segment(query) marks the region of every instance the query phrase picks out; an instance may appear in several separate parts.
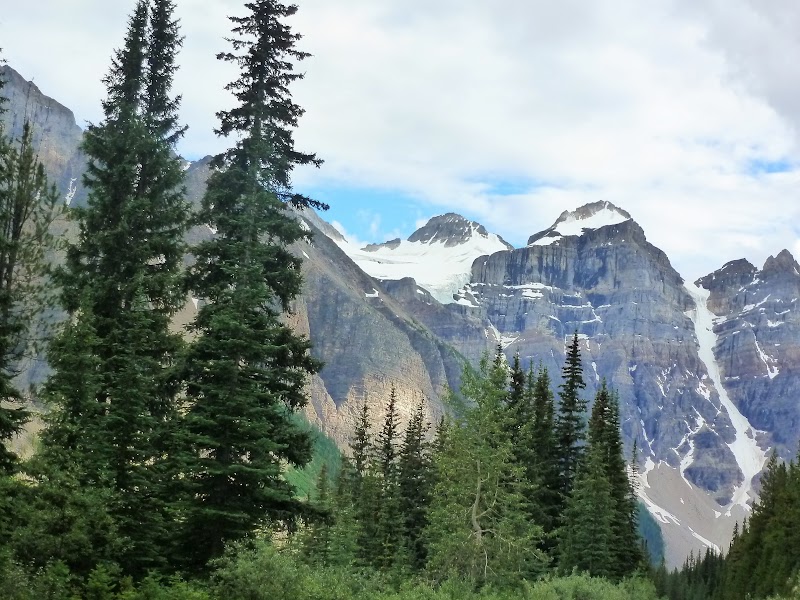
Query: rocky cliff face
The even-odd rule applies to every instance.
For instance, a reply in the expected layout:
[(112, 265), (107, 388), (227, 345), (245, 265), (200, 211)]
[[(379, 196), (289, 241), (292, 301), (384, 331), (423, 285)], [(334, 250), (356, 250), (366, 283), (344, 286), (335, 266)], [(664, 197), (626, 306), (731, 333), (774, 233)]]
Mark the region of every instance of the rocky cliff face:
[[(292, 317), (298, 328), (314, 341), (313, 354), (325, 362), (325, 366), (312, 384), (310, 417), (343, 446), (348, 441), (362, 403), (367, 402), (376, 421), (381, 419), (392, 386), (396, 389), (401, 420), (405, 421), (423, 399), (429, 417), (434, 423), (443, 412), (441, 400), (447, 387), (458, 388), (464, 360), (455, 350), (436, 336), (407, 310), (405, 303), (393, 296), (385, 285), (367, 275), (353, 263), (334, 241), (323, 233), (329, 226), (307, 211), (300, 216), (315, 236), (310, 244), (299, 244), (296, 249), (304, 258), (304, 290)], [(399, 285), (388, 284), (396, 293)]]
[(781, 457), (787, 460), (795, 456), (800, 442), (800, 404), (796, 401), (800, 386), (800, 266), (786, 249), (776, 256), (768, 258), (761, 271), (745, 260), (733, 261), (698, 281), (698, 285), (709, 291), (709, 306), (715, 315), (714, 331), (718, 337), (715, 353), (720, 364), (725, 387), (735, 405), (758, 431), (763, 446), (776, 449)]
[(696, 303), (663, 252), (648, 243), (642, 230), (628, 214), (607, 203), (597, 203), (561, 216), (552, 227), (531, 237), (528, 247), (486, 256), (473, 264), (472, 281), (459, 292), (466, 312), (486, 321), (491, 341), (501, 344), (509, 355), (519, 352), (524, 361), (542, 362), (554, 374), (560, 373), (566, 345), (576, 331), (580, 339), (587, 386), (586, 397), (590, 399), (603, 378), (620, 393), (624, 436), (630, 448), (635, 439), (642, 453), (642, 462), (649, 458), (655, 464), (662, 461), (679, 470), (688, 481), (710, 492), (723, 506), (732, 500), (734, 488), (744, 480), (728, 444), (734, 441), (734, 430), (717, 392), (709, 383), (707, 369), (698, 354), (698, 342), (692, 317)]
[(76, 122), (72, 111), (42, 93), (36, 85), (27, 81), (13, 69), (7, 66), (0, 66), (0, 77), (6, 82), (2, 92), (7, 99), (7, 112), (0, 117), (4, 121), (7, 133), (16, 139), (21, 136), (24, 123), (28, 119), (33, 125), (33, 142), (50, 180), (54, 184), (65, 199), (75, 204), (85, 201), (85, 192), (81, 179), (84, 172), (86, 159), (79, 147), (84, 133)]

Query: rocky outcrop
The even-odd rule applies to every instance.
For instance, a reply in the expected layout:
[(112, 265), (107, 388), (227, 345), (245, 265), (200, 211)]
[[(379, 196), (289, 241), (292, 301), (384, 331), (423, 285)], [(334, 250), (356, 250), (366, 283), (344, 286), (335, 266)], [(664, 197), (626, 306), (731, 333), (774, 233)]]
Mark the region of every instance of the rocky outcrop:
[[(489, 335), (510, 355), (518, 352), (524, 362), (543, 363), (557, 379), (563, 364), (565, 347), (576, 331), (579, 336), (587, 385), (586, 398), (591, 398), (603, 378), (620, 393), (624, 437), (630, 449), (635, 439), (644, 457), (676, 467), (691, 482), (709, 491), (720, 504), (727, 504), (742, 476), (727, 444), (734, 440), (730, 421), (715, 391), (707, 384), (707, 372), (698, 355), (698, 345), (691, 314), (696, 305), (664, 253), (648, 242), (640, 226), (607, 202), (576, 213), (566, 213), (547, 231), (558, 235), (532, 235), (530, 246), (478, 259), (473, 265), (472, 281), (459, 294), (470, 306), (463, 310), (489, 324)], [(583, 221), (579, 235), (561, 235), (562, 224)], [(589, 216), (600, 226), (590, 227)]]
[(761, 271), (745, 260), (734, 261), (697, 281), (698, 285), (710, 291), (709, 306), (717, 316), (714, 327), (719, 341), (715, 351), (731, 399), (759, 432), (763, 447), (775, 448), (781, 457), (787, 460), (795, 456), (800, 442), (800, 404), (796, 401), (800, 387), (800, 266), (786, 249), (776, 256), (768, 258)]
[[(384, 285), (365, 274), (344, 253), (337, 244), (316, 227), (317, 219), (304, 212), (302, 218), (315, 236), (310, 244), (298, 244), (296, 249), (304, 258), (304, 290), (297, 302), (294, 317), (298, 330), (305, 333), (314, 341), (313, 354), (325, 362), (325, 366), (313, 382), (310, 415), (329, 435), (344, 445), (349, 438), (362, 403), (367, 402), (375, 419), (381, 419), (392, 386), (396, 389), (401, 420), (405, 420), (423, 399), (431, 422), (436, 422), (443, 409), (441, 401), (448, 386), (457, 389), (465, 361), (455, 350), (435, 335), (407, 310), (409, 304), (391, 294)], [(401, 297), (398, 285), (390, 285), (394, 292)]]
[(24, 123), (27, 119), (33, 126), (33, 140), (34, 146), (51, 182), (55, 184), (62, 196), (75, 205), (85, 201), (86, 193), (82, 183), (82, 176), (85, 171), (86, 158), (80, 149), (83, 133), (77, 124), (72, 111), (42, 93), (34, 83), (26, 80), (12, 68), (6, 65), (0, 67), (0, 76), (5, 82), (2, 93), (8, 100), (5, 113), (0, 116), (6, 127), (7, 133), (15, 140), (21, 136)]

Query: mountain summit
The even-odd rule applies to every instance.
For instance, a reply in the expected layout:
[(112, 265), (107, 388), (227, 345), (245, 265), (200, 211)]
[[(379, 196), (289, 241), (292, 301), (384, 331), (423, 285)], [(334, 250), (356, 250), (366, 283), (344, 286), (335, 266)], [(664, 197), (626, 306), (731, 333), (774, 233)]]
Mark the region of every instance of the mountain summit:
[(372, 244), (362, 248), (358, 248), (345, 240), (337, 241), (339, 245), (358, 266), (371, 276), (381, 280), (396, 280), (411, 277), (441, 303), (452, 303), (454, 293), (469, 282), (473, 262), (479, 257), (514, 248), (499, 236), (488, 232), (483, 225), (454, 213), (449, 213), (432, 218), (406, 240), (395, 239), (381, 244)]
[(534, 235), (529, 238), (528, 245), (549, 245), (565, 237), (582, 235), (585, 231), (598, 229), (605, 226), (618, 224), (632, 219), (631, 215), (624, 210), (607, 201), (598, 201), (580, 207), (573, 211), (564, 211), (550, 228)]

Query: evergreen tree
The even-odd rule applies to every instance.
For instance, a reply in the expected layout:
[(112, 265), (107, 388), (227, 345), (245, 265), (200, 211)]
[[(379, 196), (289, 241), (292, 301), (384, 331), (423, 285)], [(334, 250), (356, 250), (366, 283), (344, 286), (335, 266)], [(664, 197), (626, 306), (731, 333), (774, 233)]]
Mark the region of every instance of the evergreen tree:
[[(363, 477), (366, 472), (373, 450), (373, 445), (370, 430), (370, 420), (368, 403), (364, 400), (354, 431), (353, 437), (350, 443), (354, 473), (357, 478)], [(357, 496), (357, 486), (355, 490)]]
[(380, 555), (378, 527), (378, 516), (380, 509), (380, 488), (375, 466), (376, 444), (370, 431), (371, 426), (369, 407), (365, 399), (350, 442), (351, 457), (348, 461), (348, 468), (342, 472), (341, 487), (345, 492), (344, 498), (349, 507), (344, 511), (338, 510), (337, 519), (352, 519), (354, 532), (355, 561), (361, 565), (373, 565), (376, 556)]
[(531, 413), (522, 426), (518, 454), (520, 462), (524, 468), (528, 491), (526, 493), (528, 514), (532, 521), (542, 526), (545, 534), (542, 540), (542, 549), (551, 554), (555, 544), (555, 533), (559, 512), (562, 508), (559, 471), (554, 429), (554, 400), (548, 370), (542, 365), (536, 373), (531, 366), (526, 377), (525, 402), (531, 408), (526, 411)]
[(230, 18), (233, 23), (232, 51), (217, 56), (240, 67), (240, 77), (227, 86), (237, 100), (237, 107), (219, 113), (219, 135), (237, 137), (236, 145), (215, 159), (197, 221), (215, 228), (217, 235), (192, 250), (197, 259), (189, 274), (189, 287), (194, 296), (204, 300), (190, 329), (195, 338), (184, 358), (189, 410), (185, 418), (191, 452), (186, 469), (189, 497), (182, 547), (192, 568), (202, 568), (209, 559), (220, 555), (225, 544), (243, 538), (266, 523), (291, 523), (306, 510), (283, 475), (283, 464), (304, 465), (312, 458), (310, 436), (289, 418), (307, 403), (304, 387), (308, 376), (318, 371), (321, 365), (309, 355), (310, 341), (294, 333), (281, 319), (301, 289), (301, 261), (287, 246), (309, 237), (288, 209), (321, 204), (292, 192), (290, 174), (297, 165), (320, 165), (316, 156), (295, 151), (292, 130), (303, 110), (291, 100), (288, 86), (303, 75), (294, 71), (294, 63), (309, 56), (294, 47), (299, 38), (283, 21), (298, 9), (274, 0), (246, 2), (247, 15)]
[(574, 569), (598, 577), (611, 577), (614, 567), (613, 546), (615, 542), (613, 532), (613, 517), (614, 507), (611, 489), (607, 476), (601, 448), (596, 446), (590, 446), (575, 481), (572, 493), (567, 502), (559, 546), (559, 559), (561, 570), (568, 574)]
[(560, 401), (555, 421), (555, 433), (557, 454), (560, 472), (560, 491), (563, 498), (567, 498), (571, 492), (573, 483), (583, 451), (583, 443), (585, 439), (585, 420), (586, 401), (580, 397), (580, 393), (586, 386), (583, 376), (578, 335), (576, 331), (568, 348), (565, 364), (562, 370), (562, 377), (563, 381), (560, 387)]
[(428, 445), (425, 438), (429, 428), (424, 419), (424, 403), (420, 402), (412, 416), (407, 427), (398, 458), (398, 476), (399, 510), (402, 520), (403, 545), (407, 554), (412, 569), (419, 570), (424, 566), (427, 554), (427, 547), (423, 533), (428, 521), (427, 515), (432, 493), (432, 470)]
[[(0, 477), (14, 472), (17, 467), (17, 457), (6, 445), (22, 428), (29, 418), (21, 396), (12, 381), (18, 373), (20, 360), (39, 335), (40, 315), (50, 301), (47, 272), (46, 253), (54, 248), (54, 240), (48, 229), (59, 213), (57, 192), (49, 183), (33, 146), (31, 124), (26, 119), (20, 140), (12, 140), (7, 136), (0, 120), (0, 402)], [(5, 99), (2, 94), (4, 80), (0, 77), (0, 115), (4, 110)]]
[(332, 564), (336, 549), (333, 544), (332, 513), (333, 508), (330, 495), (327, 463), (323, 463), (316, 482), (314, 503), (321, 515), (310, 524), (305, 534), (302, 550), (312, 563), (324, 566)]
[(608, 573), (613, 578), (620, 579), (630, 574), (643, 564), (637, 519), (638, 504), (628, 474), (624, 458), (619, 419), (619, 403), (617, 393), (608, 389), (604, 379), (596, 394), (588, 427), (588, 444), (600, 457), (611, 494), (613, 510), (611, 514), (612, 542), (610, 547), (611, 557)]
[(527, 377), (525, 372), (522, 367), (519, 351), (514, 356), (510, 374), (510, 383), (507, 403), (511, 412), (516, 412), (516, 420), (520, 426), (530, 419), (531, 415), (528, 412), (529, 405), (525, 404), (525, 394)]
[(376, 535), (372, 563), (379, 568), (385, 569), (393, 565), (398, 557), (401, 539), (402, 523), (400, 508), (398, 469), (398, 448), (399, 426), (396, 405), (397, 400), (396, 389), (394, 384), (391, 389), (383, 425), (377, 437), (372, 470), (378, 480), (378, 506), (375, 531)]
[[(165, 457), (174, 446), (171, 434), (178, 414), (177, 385), (173, 371), (182, 337), (170, 331), (170, 321), (184, 303), (182, 276), (183, 235), (187, 228), (187, 210), (182, 191), (183, 171), (173, 147), (182, 131), (176, 128), (177, 100), (169, 97), (179, 40), (170, 0), (139, 1), (129, 22), (124, 47), (115, 54), (109, 74), (104, 80), (107, 90), (102, 124), (89, 126), (82, 146), (89, 159), (85, 183), (90, 192), (86, 208), (73, 209), (80, 231), (77, 242), (68, 248), (66, 265), (58, 275), (63, 288), (62, 302), (71, 319), (49, 356), (55, 371), (46, 385), (46, 394), (55, 405), (57, 417), (43, 437), (43, 446), (51, 448), (50, 456), (57, 454), (55, 444), (72, 439), (76, 444), (62, 449), (77, 463), (86, 485), (111, 486), (115, 493), (109, 507), (118, 522), (120, 533), (132, 540), (128, 554), (120, 559), (128, 572), (140, 573), (164, 565), (164, 547), (168, 543), (170, 491), (164, 484)], [(78, 351), (72, 355), (62, 353), (67, 347)], [(75, 386), (75, 380), (86, 379), (86, 385)]]
[(455, 576), (477, 584), (501, 582), (505, 585), (538, 575), (543, 570), (544, 558), (536, 548), (542, 529), (528, 520), (521, 488), (522, 470), (516, 463), (509, 433), (505, 402), (507, 395), (505, 365), (484, 357), (478, 374), (468, 370), (464, 372), (462, 393), (466, 399), (475, 403), (466, 407), (462, 420), (447, 427), (442, 449), (435, 453), (437, 481), (431, 504), (426, 535), (429, 545), (428, 573), (437, 581)]

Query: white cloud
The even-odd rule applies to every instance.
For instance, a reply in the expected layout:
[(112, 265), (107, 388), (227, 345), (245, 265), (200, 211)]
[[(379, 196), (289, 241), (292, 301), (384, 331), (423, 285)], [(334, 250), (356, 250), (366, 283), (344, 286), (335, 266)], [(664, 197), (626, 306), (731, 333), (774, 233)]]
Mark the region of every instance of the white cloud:
[[(296, 135), (299, 149), (316, 151), (326, 162), (321, 170), (299, 170), (295, 182), (315, 186), (330, 184), (400, 192), (425, 204), (424, 214), (452, 210), (478, 220), (510, 240), (519, 241), (550, 225), (562, 211), (601, 198), (628, 210), (644, 228), (649, 240), (667, 252), (680, 272), (691, 280), (742, 255), (759, 264), (785, 247), (796, 250), (800, 222), (798, 136), (800, 129), (800, 92), (794, 58), (800, 54), (800, 8), (790, 0), (711, 0), (699, 4), (690, 0), (612, 0), (600, 3), (508, 0), (500, 6), (477, 0), (381, 0), (303, 0), (292, 24), (304, 37), (300, 45), (315, 55), (300, 66), (307, 78), (295, 86), (295, 99), (308, 110)], [(25, 7), (6, 7), (0, 19), (0, 34), (7, 59), (44, 90), (75, 110), (79, 120), (99, 118), (100, 77), (105, 73), (111, 48), (121, 42), (127, 9), (117, 2), (40, 0), (35, 20)], [(229, 27), (223, 15), (242, 10), (234, 0), (186, 0), (178, 3), (186, 37), (177, 84), (183, 96), (183, 119), (192, 127), (180, 150), (193, 157), (219, 151), (226, 143), (213, 137), (214, 113), (231, 101), (222, 88), (236, 73), (212, 59)], [(531, 181), (511, 195), (497, 195), (496, 187), (506, 181)], [(385, 234), (373, 216), (375, 235)], [(770, 173), (770, 164), (788, 172)]]

